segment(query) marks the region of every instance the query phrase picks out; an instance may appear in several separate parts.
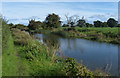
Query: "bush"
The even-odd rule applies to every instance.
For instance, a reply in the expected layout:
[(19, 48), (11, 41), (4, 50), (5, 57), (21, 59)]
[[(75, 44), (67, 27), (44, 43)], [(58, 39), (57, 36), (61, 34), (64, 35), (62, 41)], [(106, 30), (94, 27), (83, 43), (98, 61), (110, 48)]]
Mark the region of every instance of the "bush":
[(22, 31), (18, 29), (14, 28), (10, 30), (12, 30), (12, 33), (14, 37), (14, 43), (18, 45), (26, 45), (32, 42), (33, 40), (33, 39), (28, 32)]
[(62, 37), (67, 37), (67, 32), (63, 31), (59, 31), (55, 32), (53, 32), (51, 33)]
[(66, 75), (71, 76), (86, 76), (87, 77), (88, 76), (93, 77), (93, 75), (91, 71), (90, 71), (84, 66), (78, 63), (72, 58), (68, 58), (63, 62), (65, 63), (63, 71), (64, 70), (66, 73)]
[(23, 32), (23, 30), (27, 31), (28, 29), (28, 27), (22, 24), (17, 24), (15, 25), (11, 25), (13, 26), (9, 25), (13, 28), (16, 28), (22, 30)]

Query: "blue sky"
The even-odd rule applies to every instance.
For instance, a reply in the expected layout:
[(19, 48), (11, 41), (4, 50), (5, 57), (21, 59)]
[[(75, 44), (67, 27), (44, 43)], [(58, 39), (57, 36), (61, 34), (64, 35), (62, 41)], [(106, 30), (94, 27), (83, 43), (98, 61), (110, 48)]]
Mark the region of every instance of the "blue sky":
[(49, 14), (51, 13), (55, 13), (59, 15), (61, 17), (61, 21), (65, 21), (66, 20), (65, 18), (65, 14), (70, 14), (67, 16), (78, 15), (79, 15), (80, 19), (83, 15), (84, 16), (86, 21), (91, 23), (92, 22), (95, 20), (105, 21), (109, 18), (111, 17), (116, 19), (117, 21), (118, 15), (118, 3), (116, 2), (3, 2), (2, 5), (2, 13), (5, 18), (9, 20), (9, 22), (16, 23), (14, 24), (21, 23), (23, 24), (28, 23), (28, 20), (34, 18), (37, 20), (44, 21), (45, 17)]

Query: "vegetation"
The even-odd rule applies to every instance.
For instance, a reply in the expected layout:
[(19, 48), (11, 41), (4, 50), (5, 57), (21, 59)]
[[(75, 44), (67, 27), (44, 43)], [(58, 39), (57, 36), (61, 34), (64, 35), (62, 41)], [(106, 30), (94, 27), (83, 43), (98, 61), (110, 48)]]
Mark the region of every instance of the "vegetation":
[[(3, 76), (88, 76), (93, 77), (97, 75), (93, 72), (89, 70), (84, 66), (76, 62), (74, 59), (70, 58), (62, 58), (58, 56), (55, 56), (55, 47), (57, 50), (57, 42), (56, 40), (55, 44), (51, 44), (54, 42), (49, 41), (49, 39), (46, 40), (47, 46), (35, 40), (30, 34), (25, 31), (23, 31), (17, 28), (11, 28), (8, 24), (4, 24), (3, 27), (3, 72)], [(52, 46), (49, 49), (48, 45)], [(104, 75), (102, 74), (101, 74), (99, 75)], [(7, 30), (9, 31), (4, 31)], [(54, 39), (53, 41), (55, 41)]]
[(80, 19), (76, 22), (78, 22), (77, 25), (77, 26), (82, 27), (86, 27), (86, 20), (85, 22), (84, 18)]
[(99, 27), (102, 26), (102, 22), (98, 20), (96, 21), (94, 21), (94, 25), (95, 27)]
[[(69, 17), (67, 16), (69, 15), (65, 15), (67, 20), (67, 24), (62, 24), (64, 25), (60, 27), (61, 23), (60, 21), (60, 17), (57, 15), (53, 13), (54, 14), (49, 14), (46, 18), (42, 25), (43, 27), (41, 29), (37, 29), (37, 30), (31, 32), (39, 33), (46, 32), (51, 33), (65, 37), (74, 37), (87, 39), (92, 40), (103, 42), (106, 42), (116, 44), (120, 44), (119, 42), (120, 38), (120, 35), (118, 31), (119, 29), (119, 24), (117, 24), (117, 21), (115, 19), (111, 18), (108, 19), (107, 22), (102, 22), (98, 20), (93, 22), (94, 24), (85, 23), (87, 22), (85, 20), (83, 16), (82, 19), (77, 19), (80, 18), (76, 15)], [(113, 27), (115, 28), (110, 28)], [(35, 26), (34, 24), (33, 26)], [(47, 32), (46, 30), (47, 28)], [(51, 28), (53, 29), (50, 29)]]
[(31, 30), (41, 29), (42, 27), (42, 22), (33, 20), (30, 20), (29, 23), (28, 28)]
[(2, 22), (2, 40), (3, 38), (2, 43), (2, 72), (3, 70), (2, 75), (5, 76), (16, 76), (17, 75), (16, 70), (17, 72), (17, 64), (16, 66), (17, 62), (17, 59), (16, 54), (14, 48), (15, 50), (13, 40), (9, 26), (7, 25), (7, 21), (1, 18), (0, 22), (1, 20)]
[(49, 14), (46, 18), (44, 22), (46, 27), (49, 28), (57, 28), (61, 26), (61, 24), (60, 17), (57, 15), (53, 13), (54, 14)]
[[(3, 29), (3, 37), (2, 35), (3, 41), (2, 40), (3, 46), (3, 68), (3, 76), (88, 76), (92, 77), (97, 76), (108, 76), (108, 74), (104, 72), (91, 71), (88, 69), (83, 65), (76, 62), (75, 59), (69, 58), (63, 58), (55, 55), (59, 47), (59, 42), (57, 41), (58, 39), (51, 38), (50, 34), (55, 34), (56, 36), (67, 37), (71, 38), (72, 37), (77, 38), (81, 38), (98, 41), (103, 42), (113, 43), (116, 44), (120, 44), (119, 39), (120, 41), (120, 33), (118, 32), (119, 26), (114, 19), (110, 19), (106, 22), (102, 22), (98, 20), (96, 21), (94, 21), (94, 26), (93, 24), (85, 23), (87, 22), (83, 19), (85, 18), (80, 19), (79, 20), (77, 16), (74, 16), (70, 17), (66, 16), (67, 20), (67, 24), (64, 24), (62, 28), (60, 18), (58, 15), (54, 14), (49, 14), (43, 22), (32, 20), (29, 21), (29, 25), (27, 26), (21, 24), (17, 24), (15, 25), (11, 23), (12, 24), (7, 24), (6, 20), (0, 19), (4, 22), (2, 23)], [(31, 32), (36, 32), (43, 33), (49, 35), (46, 39), (46, 37), (44, 37), (44, 43), (46, 44), (43, 44), (39, 42), (32, 36)]]
[(64, 28), (54, 30), (56, 31), (51, 31), (52, 33), (63, 37), (67, 37), (71, 38), (69, 37), (76, 38), (81, 38), (91, 40), (102, 42), (113, 43), (114, 44), (118, 44), (119, 45), (120, 44), (119, 41), (120, 39), (119, 28), (109, 28), (111, 27), (98, 28), (92, 27), (94, 28), (89, 27), (91, 28), (87, 28), (73, 27), (75, 28), (64, 27)]
[[(91, 71), (90, 71), (83, 66), (81, 65), (79, 65), (75, 62), (76, 61), (70, 58), (63, 59), (59, 57), (54, 56), (53, 58), (54, 52), (51, 52), (54, 50), (50, 50), (52, 47), (50, 48), (49, 48), (43, 44), (42, 44), (38, 42), (32, 38), (28, 38), (30, 39), (26, 41), (24, 38), (25, 41), (23, 41), (22, 37), (23, 38), (27, 36), (25, 35), (29, 35), (26, 32), (18, 30), (17, 28), (15, 32), (15, 30), (12, 30), (12, 31), (14, 35), (15, 36), (13, 36), (16, 43), (16, 41), (20, 44), (14, 44), (17, 46), (18, 50), (17, 49), (20, 58), (21, 58), (27, 67), (23, 67), (25, 68), (23, 70), (27, 72), (28, 75), (35, 76), (62, 76), (60, 75), (65, 76), (94, 76)], [(17, 37), (18, 33), (21, 34), (19, 38)], [(47, 42), (48, 44), (52, 46), (52, 45)], [(57, 45), (53, 45), (53, 47), (56, 46)], [(19, 41), (22, 42), (22, 43), (19, 43)], [(20, 46), (23, 45), (24, 42), (24, 45), (25, 46)], [(25, 44), (26, 42), (29, 44)], [(25, 73), (22, 74), (26, 75)]]
[(116, 27), (117, 25), (117, 21), (115, 19), (111, 18), (109, 19), (108, 19), (107, 23), (109, 27)]

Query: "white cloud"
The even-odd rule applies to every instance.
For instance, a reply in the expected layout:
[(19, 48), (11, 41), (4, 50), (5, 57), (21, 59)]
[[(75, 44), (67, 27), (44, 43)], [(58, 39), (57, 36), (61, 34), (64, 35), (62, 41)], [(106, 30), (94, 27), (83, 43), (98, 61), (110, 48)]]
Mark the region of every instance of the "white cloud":
[(98, 20), (103, 22), (108, 20), (109, 18), (113, 18), (117, 20), (118, 20), (117, 14), (114, 14), (107, 13), (103, 14), (97, 14), (93, 15), (86, 19), (88, 20), (92, 21), (90, 22)]
[[(46, 3), (40, 2), (42, 3), (34, 4), (35, 3), (31, 4), (27, 3), (21, 4), (23, 3), (19, 4), (16, 4), (15, 2), (14, 6), (4, 6), (3, 11), (3, 15), (7, 17), (5, 18), (12, 19), (19, 19), (16, 21), (21, 21), (22, 23), (22, 21), (27, 19), (27, 20), (32, 18), (36, 18), (36, 20), (44, 21), (45, 17), (49, 14), (51, 13), (55, 13), (59, 15), (60, 16), (62, 21), (65, 21), (65, 14), (68, 13), (71, 15), (69, 16), (74, 15), (79, 15), (80, 17), (85, 16), (85, 20), (86, 19), (90, 21), (93, 21), (97, 19), (104, 20), (105, 20), (110, 17), (115, 17), (116, 19), (117, 15), (117, 14), (114, 13), (117, 11), (117, 8), (112, 9), (114, 8), (113, 7), (111, 8), (103, 7), (103, 6), (101, 7), (97, 6), (94, 4), (95, 5), (90, 5), (86, 7), (82, 5), (75, 5), (71, 6), (70, 4), (62, 3), (48, 3), (44, 2)], [(109, 12), (108, 11), (112, 13), (110, 14), (109, 14), (105, 12)], [(97, 9), (97, 11), (93, 11), (95, 10)], [(91, 17), (93, 18), (88, 18)], [(107, 6), (106, 4), (105, 6)], [(93, 8), (94, 6), (94, 10)], [(104, 11), (105, 10), (107, 11)]]

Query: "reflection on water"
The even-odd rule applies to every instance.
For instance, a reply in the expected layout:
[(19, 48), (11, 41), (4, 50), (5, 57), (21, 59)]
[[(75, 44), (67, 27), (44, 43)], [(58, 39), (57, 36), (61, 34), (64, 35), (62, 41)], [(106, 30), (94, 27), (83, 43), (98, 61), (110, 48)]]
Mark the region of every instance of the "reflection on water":
[(117, 75), (118, 69), (118, 46), (116, 45), (109, 44), (105, 43), (101, 43), (93, 41), (81, 39), (75, 38), (70, 39), (66, 38), (62, 38), (54, 35), (48, 35), (36, 34), (35, 36), (41, 39), (39, 39), (39, 40), (46, 44), (46, 45), (50, 47), (54, 47), (57, 51), (62, 52), (63, 55), (67, 57), (71, 57), (76, 59), (77, 61), (81, 63), (82, 60), (82, 63), (90, 69), (92, 70), (99, 69), (103, 69), (105, 71), (109, 72), (113, 75)]

